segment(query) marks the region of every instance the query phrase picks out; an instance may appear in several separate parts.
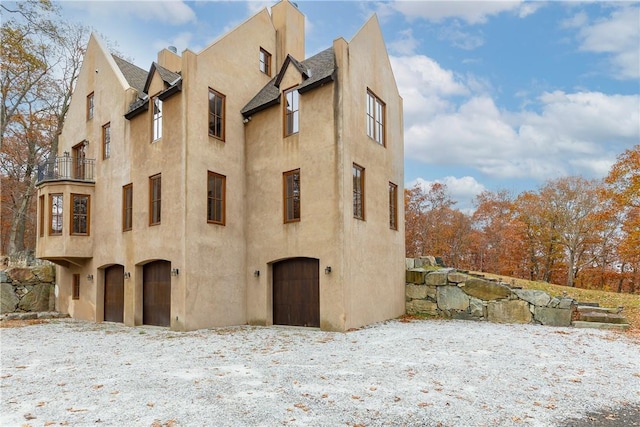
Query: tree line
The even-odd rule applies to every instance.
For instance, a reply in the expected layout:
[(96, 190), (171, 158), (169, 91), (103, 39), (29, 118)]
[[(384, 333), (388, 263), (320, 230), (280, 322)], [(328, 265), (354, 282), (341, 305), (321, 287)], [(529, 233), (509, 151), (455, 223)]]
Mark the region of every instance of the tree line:
[(580, 287), (632, 293), (640, 292), (640, 144), (622, 152), (604, 180), (590, 180), (574, 176), (551, 179), (536, 190), (514, 195), (505, 190), (483, 192), (475, 198), (475, 213), (466, 215), (457, 209), (444, 184), (436, 183), (425, 189), (417, 185), (405, 191), (406, 248), (407, 256), (439, 255), (448, 266)]

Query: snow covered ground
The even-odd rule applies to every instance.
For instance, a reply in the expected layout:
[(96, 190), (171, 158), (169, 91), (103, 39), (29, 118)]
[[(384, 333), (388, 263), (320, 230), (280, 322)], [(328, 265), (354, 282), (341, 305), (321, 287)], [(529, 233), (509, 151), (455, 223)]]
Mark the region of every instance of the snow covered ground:
[(477, 322), (433, 320), (412, 322), (390, 321), (347, 333), (332, 333), (311, 329), (280, 327), (235, 327), (181, 333), (154, 327), (127, 327), (119, 324), (82, 322), (66, 319), (27, 327), (1, 329), (0, 424), (5, 427), (58, 425), (81, 426), (335, 426), (343, 425), (390, 426), (402, 425), (451, 426), (563, 425), (563, 420), (584, 417), (587, 412), (608, 407), (640, 405), (640, 347), (620, 333), (529, 325), (505, 325)]

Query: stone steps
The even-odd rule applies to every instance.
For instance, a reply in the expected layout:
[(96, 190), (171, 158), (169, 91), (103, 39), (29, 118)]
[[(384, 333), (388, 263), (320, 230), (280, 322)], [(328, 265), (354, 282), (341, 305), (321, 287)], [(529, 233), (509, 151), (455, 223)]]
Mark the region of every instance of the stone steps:
[(579, 316), (577, 320), (581, 321), (605, 323), (624, 324), (628, 323), (625, 317), (619, 314), (614, 314), (607, 312), (579, 312)]
[(577, 308), (578, 312), (593, 312), (610, 313), (617, 314), (621, 312), (622, 311), (622, 307), (613, 308), (611, 307), (604, 307), (588, 305), (578, 305)]
[(589, 321), (573, 321), (572, 325), (577, 328), (588, 328), (597, 329), (620, 330), (626, 330), (631, 326), (627, 323), (621, 324), (610, 323), (606, 323)]

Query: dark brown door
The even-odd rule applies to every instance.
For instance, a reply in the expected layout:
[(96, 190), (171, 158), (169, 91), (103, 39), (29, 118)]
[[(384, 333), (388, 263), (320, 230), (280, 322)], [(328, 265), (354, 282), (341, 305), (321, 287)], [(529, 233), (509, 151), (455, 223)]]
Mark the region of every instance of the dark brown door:
[(171, 280), (170, 271), (171, 263), (167, 261), (155, 261), (143, 266), (143, 324), (161, 326), (170, 326), (171, 287)]
[(104, 321), (117, 322), (123, 322), (124, 300), (124, 266), (120, 265), (115, 265), (105, 269), (104, 280), (105, 280), (104, 289)]
[(273, 264), (273, 324), (315, 327), (320, 327), (319, 300), (319, 260), (310, 258), (294, 258)]
[(76, 179), (85, 179), (85, 157), (86, 159), (85, 143), (81, 142), (72, 148), (74, 175), (73, 177)]

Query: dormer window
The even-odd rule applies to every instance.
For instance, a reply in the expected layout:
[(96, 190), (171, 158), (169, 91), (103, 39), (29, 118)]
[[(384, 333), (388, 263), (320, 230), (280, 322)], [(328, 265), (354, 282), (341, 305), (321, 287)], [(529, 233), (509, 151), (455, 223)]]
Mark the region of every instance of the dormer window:
[(264, 73), (269, 76), (271, 76), (271, 54), (262, 48), (260, 48), (259, 57), (259, 65), (260, 71)]

